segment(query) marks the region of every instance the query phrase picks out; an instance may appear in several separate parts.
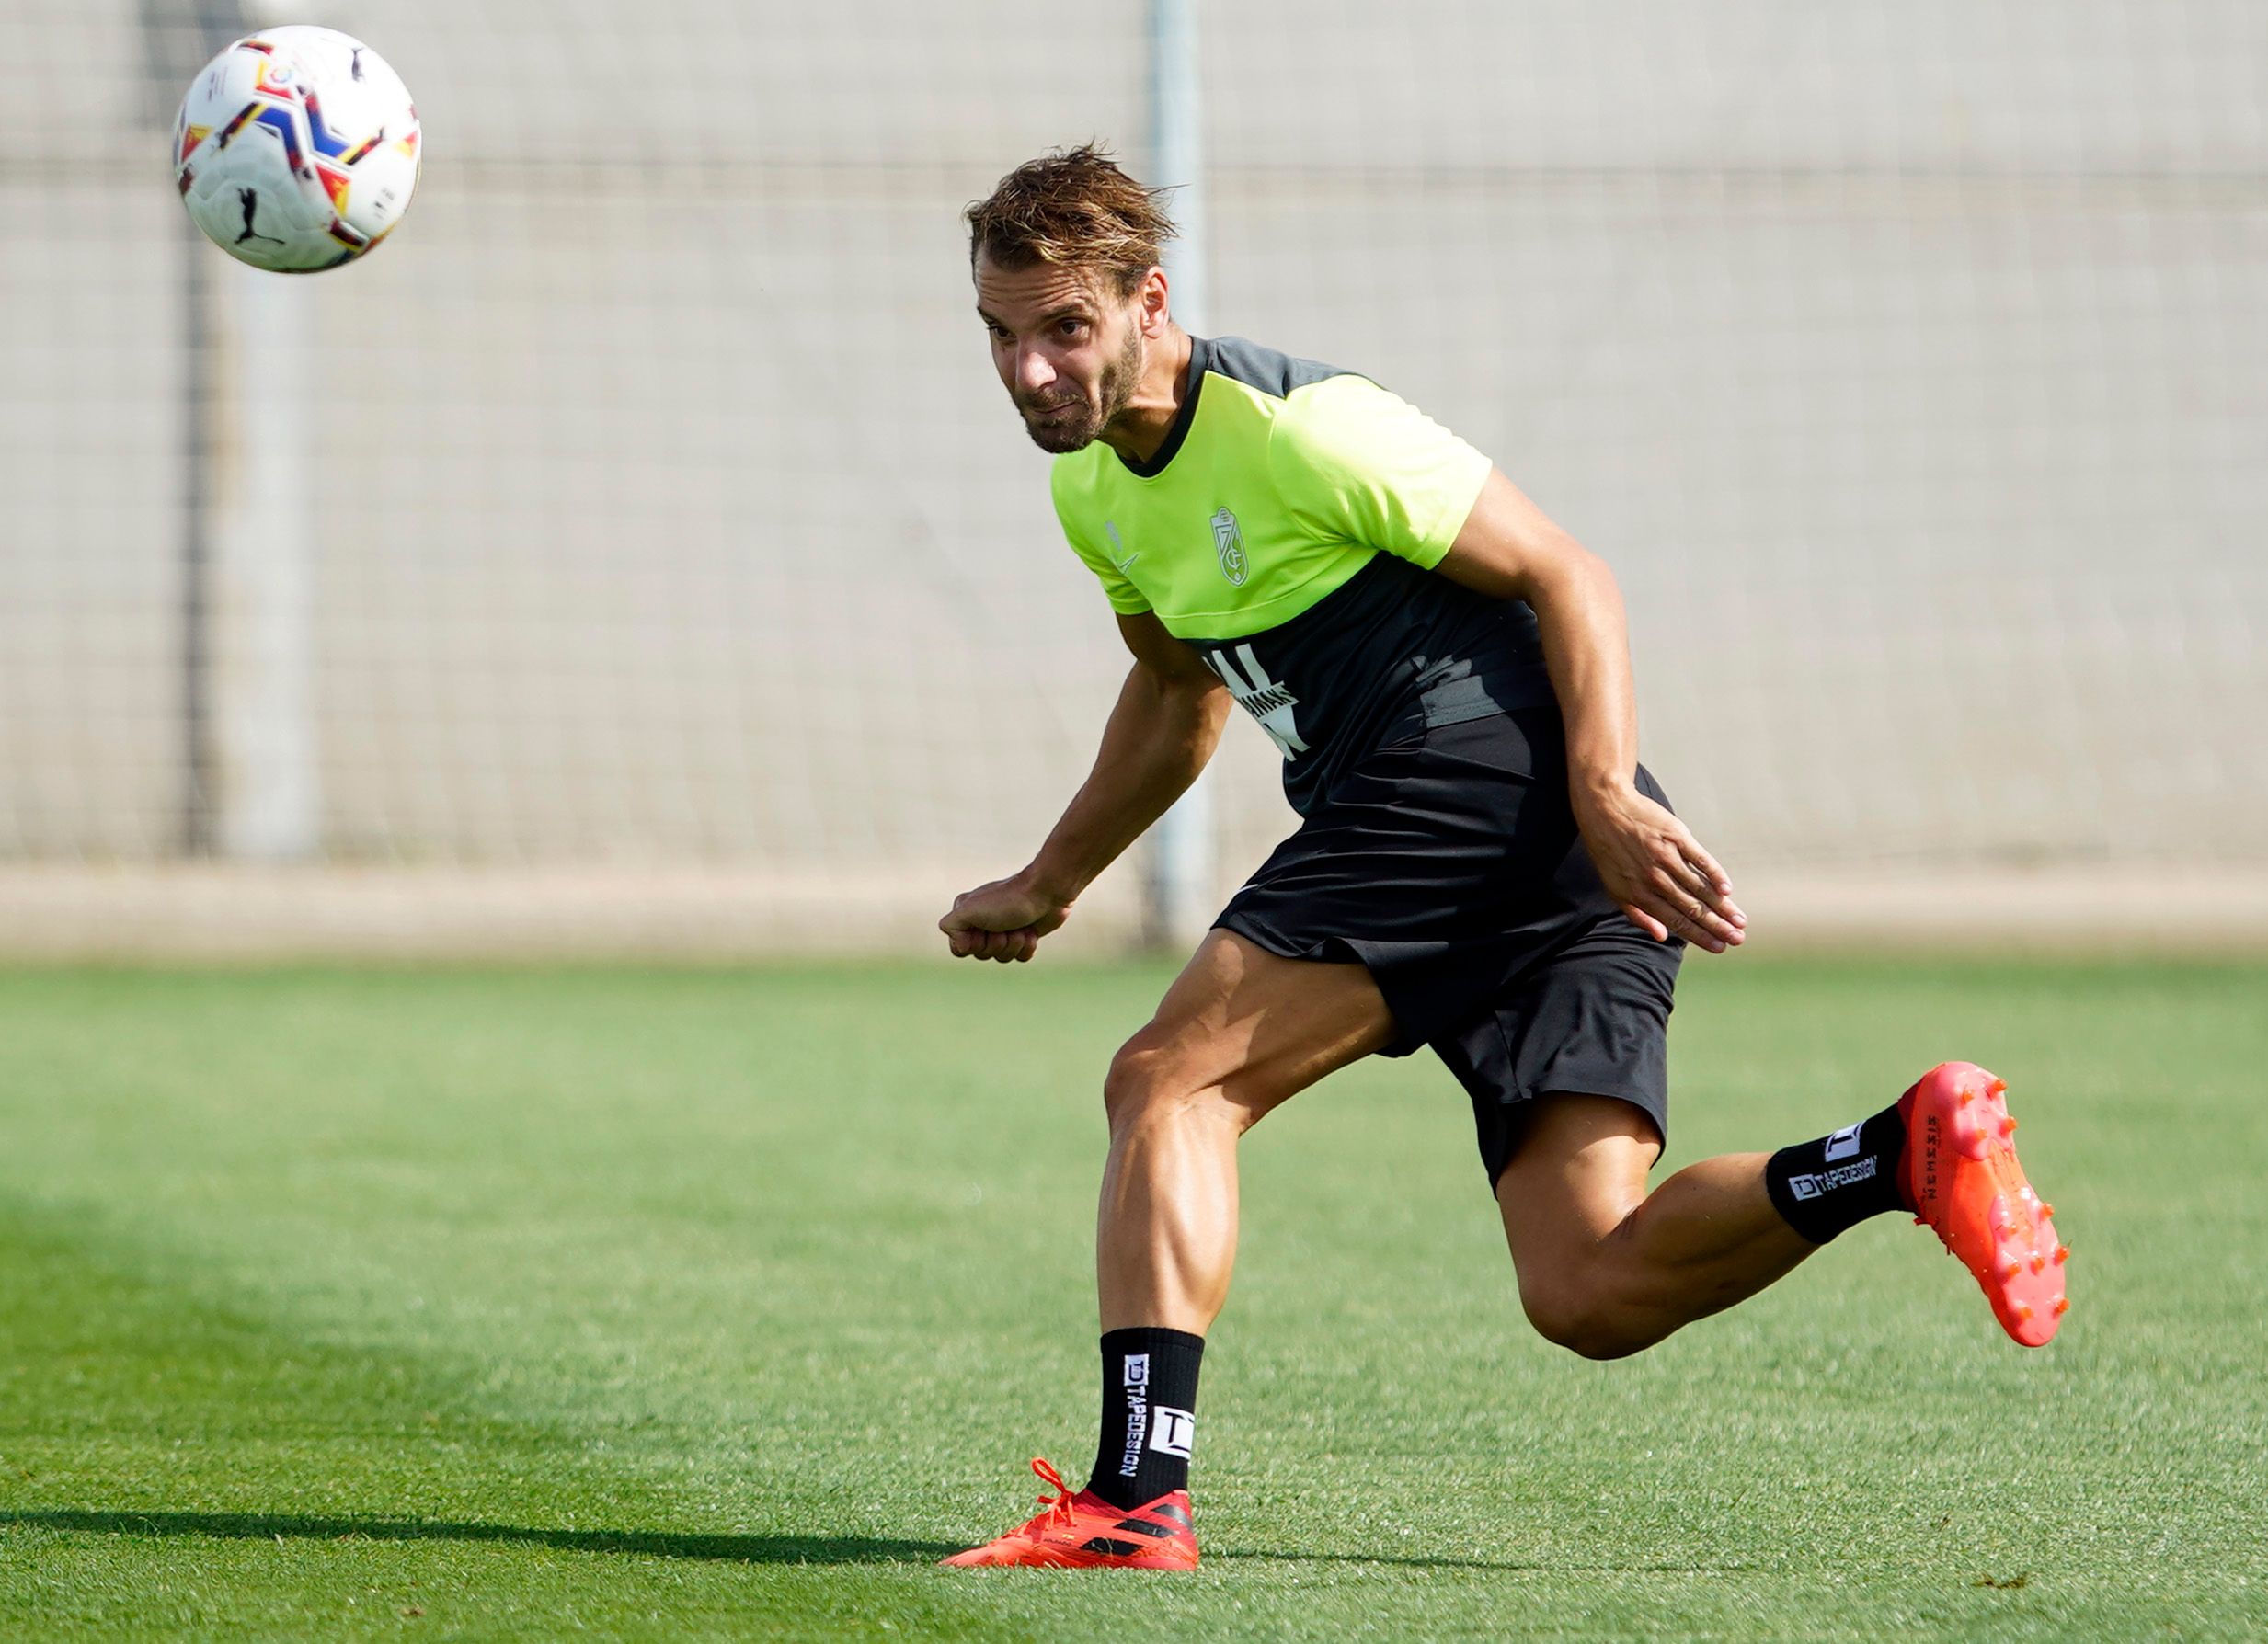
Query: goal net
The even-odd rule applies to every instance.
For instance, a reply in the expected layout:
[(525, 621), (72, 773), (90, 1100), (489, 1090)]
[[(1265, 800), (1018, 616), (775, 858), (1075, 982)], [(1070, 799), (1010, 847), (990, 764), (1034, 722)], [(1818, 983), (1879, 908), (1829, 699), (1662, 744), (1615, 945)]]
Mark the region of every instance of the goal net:
[[(428, 160), (405, 227), (365, 262), (307, 280), (251, 274), (193, 237), (170, 188), (166, 136), (180, 89), (219, 42), (283, 14), (200, 0), (11, 0), (0, 31), (0, 862), (51, 867), (287, 858), (324, 864), (594, 872), (853, 890), (897, 931), (933, 919), (966, 877), (1020, 866), (1084, 772), (1126, 661), (1101, 596), (1055, 531), (1041, 457), (1016, 428), (972, 314), (958, 209), (1021, 158), (1100, 137), (1140, 171), (1151, 148), (1150, 36), (1141, 9), (1025, 3), (620, 6), (582, 0), (304, 0), (287, 18), (346, 29), (382, 51), (418, 95)], [(2268, 866), (2268, 14), (2253, 2), (1818, 5), (1213, 0), (1201, 6), (1208, 325), (1365, 371), (1470, 438), (1618, 571), (1630, 604), (1648, 762), (1737, 879), (1752, 869)], [(1228, 889), (1290, 825), (1269, 739), (1240, 720), (1217, 763), (1212, 872)], [(1134, 881), (1118, 869), (1097, 900), (1130, 929)]]

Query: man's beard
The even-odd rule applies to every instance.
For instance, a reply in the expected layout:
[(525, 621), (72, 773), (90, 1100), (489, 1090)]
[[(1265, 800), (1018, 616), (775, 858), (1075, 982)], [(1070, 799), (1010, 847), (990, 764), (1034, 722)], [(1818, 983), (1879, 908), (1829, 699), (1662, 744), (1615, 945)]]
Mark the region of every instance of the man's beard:
[(1079, 451), (1094, 441), (1128, 405), (1140, 378), (1143, 357), (1140, 330), (1129, 327), (1127, 342), (1117, 360), (1104, 369), (1099, 385), (1101, 403), (1099, 408), (1082, 400), (1073, 402), (1070, 411), (1044, 422), (1035, 421), (1030, 407), (1019, 397), (1017, 404), (1032, 440), (1043, 450), (1057, 455)]

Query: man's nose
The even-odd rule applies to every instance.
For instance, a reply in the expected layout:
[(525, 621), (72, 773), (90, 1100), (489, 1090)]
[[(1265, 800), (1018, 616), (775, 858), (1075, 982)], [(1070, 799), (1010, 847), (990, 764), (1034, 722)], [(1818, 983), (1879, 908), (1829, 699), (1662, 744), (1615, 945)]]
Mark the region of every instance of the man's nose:
[(1051, 363), (1041, 350), (1029, 348), (1019, 348), (1016, 363), (1016, 377), (1018, 387), (1026, 394), (1041, 393), (1052, 385), (1057, 376)]

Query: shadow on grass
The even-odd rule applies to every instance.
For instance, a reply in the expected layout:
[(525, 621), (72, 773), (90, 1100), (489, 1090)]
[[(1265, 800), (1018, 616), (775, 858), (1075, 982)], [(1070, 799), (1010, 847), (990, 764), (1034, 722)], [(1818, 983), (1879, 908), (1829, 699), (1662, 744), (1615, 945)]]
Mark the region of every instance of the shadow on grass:
[[(761, 1564), (929, 1564), (960, 1548), (956, 1545), (868, 1537), (677, 1534), (662, 1532), (545, 1529), (463, 1522), (190, 1513), (51, 1510), (0, 1512), (0, 1531), (18, 1526), (72, 1533), (258, 1540), (276, 1539), (477, 1542), (541, 1546), (565, 1551)], [(1383, 1567), (1515, 1571), (1579, 1569), (1652, 1573), (1738, 1573), (1754, 1567), (1674, 1564), (1571, 1566), (1562, 1563), (1434, 1556), (1398, 1556), (1254, 1549), (1223, 1550), (1208, 1556), (1208, 1562), (1338, 1563)]]
[(762, 1564), (929, 1563), (960, 1549), (955, 1545), (866, 1537), (676, 1534), (664, 1532), (546, 1529), (476, 1523), (216, 1513), (67, 1511), (0, 1512), (0, 1530), (18, 1526), (69, 1532), (148, 1536), (193, 1536), (256, 1540), (280, 1539), (490, 1542), (546, 1547), (563, 1551)]

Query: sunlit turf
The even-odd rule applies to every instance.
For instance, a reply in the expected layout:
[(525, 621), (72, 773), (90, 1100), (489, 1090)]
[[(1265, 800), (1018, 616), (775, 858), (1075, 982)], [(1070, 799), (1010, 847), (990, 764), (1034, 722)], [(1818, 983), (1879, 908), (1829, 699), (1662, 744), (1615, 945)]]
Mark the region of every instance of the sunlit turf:
[(2054, 1346), (2030, 1354), (2002, 1340), (1970, 1282), (1921, 1230), (1887, 1217), (1852, 1233), (1770, 1294), (1630, 1362), (1593, 1365), (1542, 1344), (1522, 1324), (1459, 1090), (1430, 1057), (1359, 1067), (1294, 1102), (1247, 1143), (1243, 1264), (1206, 1366), (1197, 1493), (1206, 1567), (1187, 1578), (937, 1571), (932, 1560), (1030, 1512), (1029, 1455), (1084, 1465), (1095, 1399), (1089, 1251), (1106, 1054), (1148, 1012), (1164, 972), (1120, 967), (0, 973), (0, 1637), (861, 1638), (2238, 1638), (2268, 1628), (2267, 1207), (2268, 967), (1754, 962), (1690, 964), (1676, 1027), (1670, 1160), (1812, 1136), (1874, 1108), (1931, 1061), (1964, 1056), (2009, 1077), (2029, 1164), (2072, 1244), (2075, 1309)]

